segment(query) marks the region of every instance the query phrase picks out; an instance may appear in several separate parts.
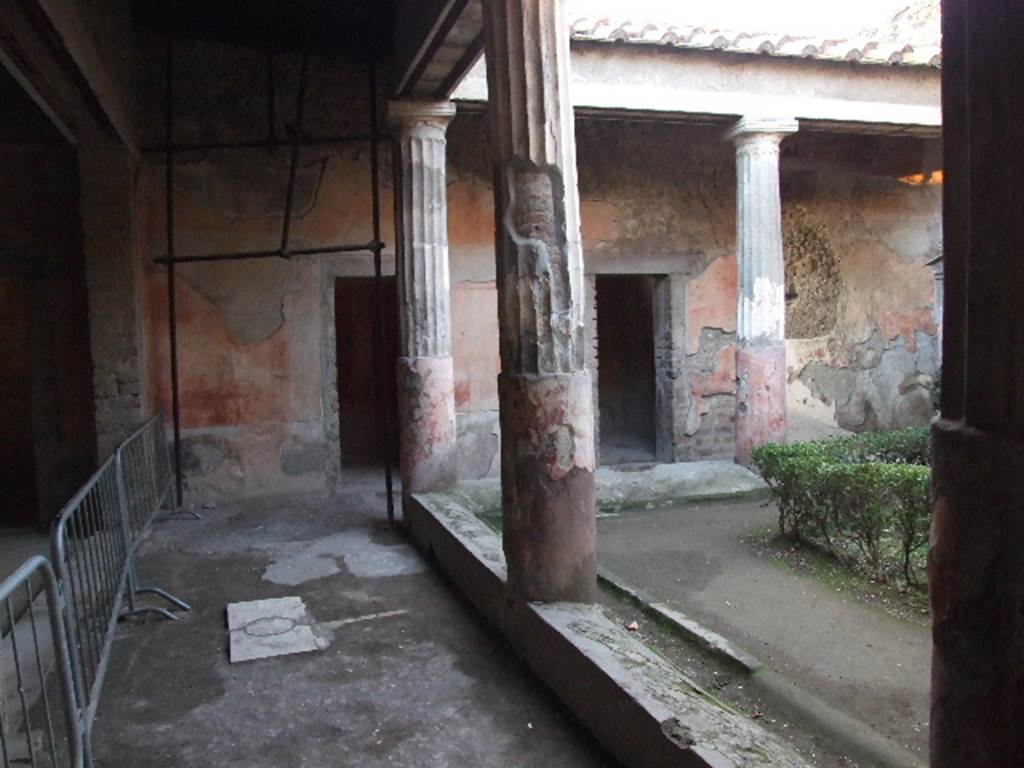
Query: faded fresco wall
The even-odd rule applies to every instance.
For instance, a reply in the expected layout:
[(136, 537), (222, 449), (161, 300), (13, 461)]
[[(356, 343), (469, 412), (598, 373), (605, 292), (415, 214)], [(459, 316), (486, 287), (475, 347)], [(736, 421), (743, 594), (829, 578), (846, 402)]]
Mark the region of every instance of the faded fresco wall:
[[(735, 259), (731, 254), (734, 237), (734, 176), (731, 151), (720, 140), (720, 129), (586, 120), (577, 122), (577, 148), (586, 274), (644, 274), (658, 277), (655, 314), (656, 406), (659, 422), (657, 457), (666, 461), (732, 456), (734, 395), (732, 364), (736, 282)], [(449, 130), (449, 224), (455, 302), (467, 286), (488, 290), (493, 306), (493, 203), (486, 152), (486, 124), (481, 114), (460, 115)], [(497, 372), (497, 336), (489, 343), (478, 335), (474, 361), (461, 357), (456, 346), (456, 377), (471, 369), (476, 380), (493, 382)], [(494, 433), (497, 412), (480, 409), (496, 405), (492, 383), (488, 406), (456, 397), (465, 421), (472, 420)], [(598, 380), (599, 355), (595, 312), (587, 312), (594, 382)], [(687, 146), (687, 163), (666, 163), (665, 157), (677, 155), (676, 145)], [(460, 318), (455, 314), (456, 335), (460, 333)], [(588, 280), (592, 301), (595, 281)]]
[[(937, 249), (940, 188), (906, 184), (899, 177), (920, 171), (929, 154), (918, 140), (834, 140), (803, 136), (784, 150), (783, 179), (787, 257), (793, 264), (790, 326), (802, 337), (790, 341), (793, 410), (833, 426), (860, 429), (922, 421), (928, 417), (921, 398), (935, 365), (930, 272), (920, 266)], [(651, 274), (657, 285), (653, 310), (658, 460), (732, 458), (735, 404), (734, 342), (736, 293), (734, 156), (721, 127), (586, 119), (576, 125), (585, 263), (592, 297), (596, 274)], [(339, 443), (346, 430), (338, 415), (333, 280), (372, 273), (370, 256), (348, 255), (179, 266), (178, 311), (185, 466), (191, 488), (205, 494), (249, 494), (338, 487), (341, 481)], [(463, 111), (450, 127), (448, 196), (456, 399), (461, 473), (473, 477), (498, 473), (497, 390), (498, 353), (491, 180), (484, 115)], [(175, 170), (178, 255), (278, 247), (288, 166), (288, 149), (182, 154)], [(265, 56), (226, 46), (196, 43), (179, 52), (177, 141), (260, 139), (266, 137)], [(292, 237), (298, 247), (370, 240), (369, 147), (365, 144), (308, 148), (301, 154)], [(152, 405), (170, 408), (165, 269), (150, 261), (165, 252), (163, 165), (157, 154), (148, 157), (140, 173), (139, 228), (142, 245), (148, 393)], [(319, 136), (367, 129), (366, 76), (313, 58), (310, 71), (309, 132)], [(147, 144), (163, 140), (159, 90), (164, 68), (159, 58), (144, 61), (141, 96)], [(276, 57), (275, 134), (282, 138), (293, 118), (297, 60)], [(393, 242), (390, 170), (382, 148), (382, 238)], [(587, 307), (592, 366), (601, 365), (593, 307)], [(392, 255), (385, 253), (385, 273), (393, 273)]]
[[(334, 307), (334, 281), (336, 277), (373, 275), (372, 255), (355, 254), (180, 265), (177, 269), (178, 338), (184, 466), (190, 489), (206, 496), (314, 490), (338, 486), (340, 461)], [(176, 255), (273, 249), (280, 245), (290, 156), (289, 147), (270, 150), (184, 152), (176, 158), (174, 191)], [(228, 46), (195, 43), (179, 46), (176, 57), (176, 142), (263, 140), (268, 136), (265, 54)], [(292, 247), (315, 247), (372, 240), (369, 144), (364, 142), (311, 147), (300, 152), (290, 239)], [(160, 154), (149, 155), (140, 173), (140, 231), (144, 268), (144, 309), (150, 404), (170, 411), (170, 388), (166, 269), (151, 262), (166, 252), (164, 168)], [(368, 125), (368, 74), (312, 57), (304, 130), (315, 138), (366, 132)], [(284, 140), (294, 120), (299, 60), (277, 55), (275, 62), (274, 136)], [(147, 144), (164, 140), (160, 88), (145, 86), (163, 81), (163, 60), (143, 60), (142, 113), (152, 118), (144, 127)], [(391, 240), (390, 186), (382, 189), (384, 239)], [(384, 273), (393, 274), (393, 256), (384, 253)], [(388, 180), (390, 171), (385, 163), (380, 176)]]
[(827, 137), (800, 138), (785, 162), (783, 181), (783, 209), (787, 283), (787, 337), (791, 422), (796, 432), (823, 424), (856, 431), (926, 424), (932, 415), (930, 387), (938, 362), (933, 273), (927, 262), (941, 254), (941, 186), (928, 181), (939, 154), (937, 145), (905, 139), (849, 140), (841, 144)]
[[(721, 141), (720, 128), (595, 121), (579, 123), (578, 146), (586, 270), (593, 275), (630, 272), (660, 276), (664, 295), (660, 322), (656, 382), (658, 419), (665, 431), (658, 452), (660, 459), (681, 461), (733, 455), (734, 374), (730, 373), (734, 354), (736, 278), (734, 249), (734, 171), (731, 149)], [(666, 162), (667, 158), (678, 157), (685, 146), (685, 161)], [(597, 366), (602, 353), (598, 337)]]
[[(938, 169), (938, 143), (913, 138), (838, 136), (805, 133), (784, 143), (782, 166), (784, 226), (788, 280), (787, 317), (792, 437), (812, 437), (844, 430), (876, 429), (926, 423), (931, 416), (928, 390), (937, 360), (933, 278), (926, 262), (941, 252), (941, 187), (913, 177)], [(734, 154), (720, 127), (584, 119), (576, 123), (585, 266), (592, 304), (595, 274), (646, 274), (658, 277), (655, 322), (657, 458), (665, 462), (734, 456), (736, 286)], [(455, 302), (468, 285), (493, 297), (492, 245), (493, 218), (486, 150), (486, 125), (481, 115), (461, 115), (450, 128), (449, 210)], [(456, 376), (491, 386), (497, 371), (496, 346), (478, 343), (456, 351)], [(456, 392), (462, 420), (493, 426), (495, 399), (479, 403)], [(588, 309), (590, 364), (597, 382), (601, 355), (594, 307)], [(466, 334), (465, 318), (456, 311), (456, 333)]]

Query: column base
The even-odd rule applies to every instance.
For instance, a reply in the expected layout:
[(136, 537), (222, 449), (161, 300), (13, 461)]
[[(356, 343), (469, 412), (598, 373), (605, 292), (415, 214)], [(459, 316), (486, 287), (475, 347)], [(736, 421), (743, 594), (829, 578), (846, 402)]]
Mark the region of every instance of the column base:
[(1024, 445), (995, 434), (969, 428), (960, 423), (940, 420), (933, 425), (933, 512), (928, 569), (933, 618), (933, 647), (931, 705), (931, 765), (937, 768), (1009, 768), (1020, 764), (1024, 746), (1024, 604)]
[(398, 359), (397, 376), (399, 399), (400, 446), (400, 466), (403, 498), (415, 493), (440, 490), (451, 486), (456, 480), (455, 456), (456, 426), (455, 416), (453, 362), (450, 356), (433, 357), (403, 357)]
[(511, 591), (520, 599), (544, 601), (592, 601), (596, 595), (596, 547), (595, 464), (591, 380), (587, 371), (563, 374), (532, 375), (526, 374), (499, 374), (502, 456), (503, 542)]
[(736, 460), (742, 464), (749, 464), (752, 448), (764, 443), (786, 441), (788, 414), (787, 407), (786, 354), (785, 345), (756, 347), (742, 347), (737, 350), (736, 367), (737, 382), (736, 449)]

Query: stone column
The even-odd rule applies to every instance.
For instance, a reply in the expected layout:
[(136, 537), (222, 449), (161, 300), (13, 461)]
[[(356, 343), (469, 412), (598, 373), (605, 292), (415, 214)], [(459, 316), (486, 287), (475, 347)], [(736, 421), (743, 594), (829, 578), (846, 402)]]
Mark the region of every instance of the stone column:
[(504, 545), (511, 589), (518, 597), (531, 600), (589, 600), (596, 590), (596, 547), (593, 421), (591, 382), (585, 366), (583, 265), (580, 232), (573, 114), (569, 93), (569, 36), (562, 0), (490, 0), (483, 5), (492, 157), (494, 176), (501, 365), (499, 384), (501, 435)]
[(414, 493), (442, 489), (455, 481), (454, 452), (456, 433), (452, 352), (446, 194), (446, 129), (456, 110), (451, 102), (398, 101), (389, 103), (388, 116), (395, 146), (396, 267), (400, 313), (400, 356), (397, 367), (400, 429), (400, 468), (404, 498)]
[(796, 120), (745, 117), (727, 134), (736, 146), (737, 168), (737, 254), (739, 278), (737, 328), (737, 385), (736, 456), (739, 462), (748, 464), (752, 449), (761, 443), (785, 441), (787, 426), (784, 265), (783, 256), (779, 170), (779, 148), (781, 140), (798, 129)]
[(943, 348), (941, 418), (933, 426), (933, 511), (928, 569), (932, 614), (933, 655), (931, 676), (930, 765), (934, 768), (1008, 768), (1021, 765), (1024, 748), (1024, 396), (1024, 262), (1019, 253), (1024, 234), (1020, 203), (1024, 180), (1024, 106), (1019, 79), (1024, 57), (1019, 37), (1024, 30), (1019, 4), (1010, 0), (944, 0), (942, 10), (943, 42), (942, 94), (944, 165), (943, 212), (944, 251)]

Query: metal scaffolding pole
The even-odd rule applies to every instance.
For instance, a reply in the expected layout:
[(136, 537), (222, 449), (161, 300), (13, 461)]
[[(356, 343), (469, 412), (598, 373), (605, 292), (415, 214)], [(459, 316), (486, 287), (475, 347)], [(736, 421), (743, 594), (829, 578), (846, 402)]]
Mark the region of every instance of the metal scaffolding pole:
[(183, 483), (181, 449), (181, 422), (178, 365), (175, 265), (173, 178), (173, 162), (174, 158), (173, 141), (174, 113), (173, 88), (173, 41), (169, 35), (166, 39), (166, 76), (165, 111), (166, 155), (165, 160), (166, 202), (167, 270), (170, 355), (175, 486), (175, 508), (183, 504)]
[(383, 244), (380, 239), (379, 174), (377, 68), (374, 64), (369, 71), (370, 110), (372, 214), (375, 292), (376, 296), (376, 319), (375, 326), (377, 369), (376, 381), (378, 408), (383, 438), (384, 452), (384, 472), (388, 523), (395, 523), (391, 458), (392, 452), (390, 426), (389, 375), (385, 350), (385, 327), (384, 294), (382, 274), (382, 254)]

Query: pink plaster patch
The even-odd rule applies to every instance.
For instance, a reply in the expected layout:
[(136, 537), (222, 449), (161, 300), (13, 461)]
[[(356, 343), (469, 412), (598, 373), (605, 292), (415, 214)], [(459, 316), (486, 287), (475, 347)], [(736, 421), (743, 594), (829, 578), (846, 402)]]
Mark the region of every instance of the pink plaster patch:
[(400, 458), (404, 494), (437, 489), (443, 487), (454, 478), (451, 456), (456, 436), (456, 422), (452, 398), (453, 366), (451, 357), (422, 357), (418, 358), (399, 358), (398, 363), (400, 425), (401, 429)]
[(786, 375), (786, 351), (784, 346), (754, 347), (738, 350), (736, 363), (739, 382), (737, 394), (736, 447), (738, 462), (749, 463), (751, 451), (755, 446), (770, 442), (785, 442), (787, 430)]
[(693, 376), (691, 390), (694, 395), (699, 397), (722, 394), (734, 394), (736, 390), (736, 354), (734, 345), (728, 345), (716, 353), (714, 357), (714, 369), (709, 372), (698, 372)]
[(454, 398), (455, 404), (458, 409), (463, 409), (470, 402), (471, 392), (469, 380), (461, 379), (454, 383)]
[(738, 283), (737, 263), (734, 255), (719, 258), (712, 262), (703, 273), (689, 281), (686, 288), (686, 354), (696, 354), (700, 348), (700, 333), (705, 328), (716, 328), (728, 332), (734, 332), (736, 328), (737, 299)]
[(497, 293), (494, 283), (458, 283), (452, 291), (451, 298), (456, 407), (461, 411), (494, 410), (498, 409), (497, 375), (500, 367), (498, 341)]
[[(226, 324), (217, 307), (198, 294), (184, 279), (177, 281), (177, 311), (182, 425), (186, 428), (193, 428), (293, 421), (301, 417), (296, 389), (301, 382), (285, 373), (292, 370), (292, 338), (284, 325), (262, 342), (251, 344), (240, 343)], [(166, 277), (150, 270), (147, 274), (146, 293), (147, 326), (157, 335), (152, 339), (150, 373), (155, 376), (155, 399), (167, 413), (170, 408), (170, 354), (167, 334)]]
[(595, 465), (591, 377), (585, 372), (539, 375), (535, 374), (501, 375), (499, 379), (502, 406), (503, 452), (511, 449), (516, 456), (535, 456), (539, 467), (550, 480), (562, 480), (575, 469), (593, 472)]
[(619, 235), (618, 228), (618, 209), (613, 203), (597, 200), (581, 200), (581, 234), (584, 248), (591, 248), (601, 243), (616, 239)]
[(880, 313), (879, 322), (880, 331), (884, 339), (889, 340), (902, 336), (908, 350), (912, 352), (916, 351), (916, 337), (915, 332), (922, 331), (934, 336), (937, 331), (934, 320), (934, 311), (930, 308), (917, 308), (905, 311), (898, 311), (886, 310)]

